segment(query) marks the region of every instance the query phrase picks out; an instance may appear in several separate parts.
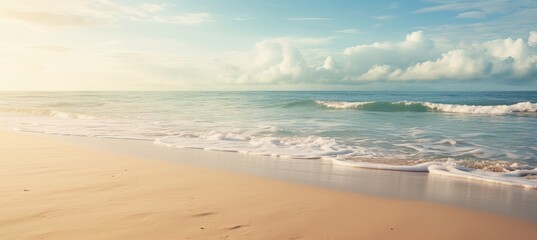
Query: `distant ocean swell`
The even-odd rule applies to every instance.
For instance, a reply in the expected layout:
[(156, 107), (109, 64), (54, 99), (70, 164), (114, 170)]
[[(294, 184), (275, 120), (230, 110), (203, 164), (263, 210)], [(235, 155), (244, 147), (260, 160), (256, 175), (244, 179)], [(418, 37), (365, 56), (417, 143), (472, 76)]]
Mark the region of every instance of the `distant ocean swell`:
[[(510, 105), (490, 105), (486, 106), (474, 105), (449, 104), (426, 102), (401, 101), (393, 102), (372, 101), (364, 102), (330, 101), (312, 100), (304, 100), (286, 104), (284, 107), (291, 108), (301, 106), (317, 106), (330, 109), (353, 109), (367, 111), (392, 112), (439, 112), (450, 113), (473, 114), (498, 114), (521, 113), (537, 113), (537, 103), (525, 102), (521, 102)], [(17, 113), (36, 115), (45, 115), (64, 118), (89, 119), (107, 118), (111, 116), (102, 116), (76, 112), (72, 111), (58, 110), (46, 108), (0, 108), (0, 112)]]
[(484, 106), (470, 105), (448, 104), (425, 102), (399, 101), (397, 102), (357, 102), (335, 101), (322, 101), (318, 100), (314, 103), (327, 108), (338, 109), (355, 109), (367, 111), (377, 111), (396, 112), (400, 111), (417, 112), (434, 112), (457, 113), (480, 114), (496, 114), (521, 113), (537, 113), (537, 103), (525, 102), (521, 102), (510, 105), (496, 105)]

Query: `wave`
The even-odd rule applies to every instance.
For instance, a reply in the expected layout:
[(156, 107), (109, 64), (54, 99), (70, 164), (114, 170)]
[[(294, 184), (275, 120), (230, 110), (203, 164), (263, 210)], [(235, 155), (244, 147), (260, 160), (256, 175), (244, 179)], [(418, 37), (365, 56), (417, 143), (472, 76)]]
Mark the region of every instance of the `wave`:
[[(452, 177), (464, 178), (472, 180), (496, 183), (506, 185), (537, 189), (537, 167), (505, 161), (450, 160), (446, 161), (414, 160), (401, 158), (397, 156), (386, 156), (386, 161), (378, 152), (359, 146), (350, 146), (340, 143), (334, 138), (314, 136), (282, 136), (278, 137), (266, 135), (261, 137), (251, 132), (200, 131), (202, 132), (178, 133), (166, 135), (159, 135), (155, 138), (135, 135), (122, 136), (91, 134), (62, 134), (65, 135), (144, 140), (153, 140), (153, 144), (174, 148), (232, 152), (246, 154), (298, 159), (324, 159), (332, 162), (332, 164), (350, 167), (384, 170), (414, 172), (421, 172)], [(261, 131), (275, 132), (279, 129), (272, 127), (267, 127)], [(53, 134), (61, 134), (60, 132), (39, 130), (38, 132)], [(455, 144), (453, 139), (445, 139), (446, 144)], [(33, 131), (26, 129), (15, 129), (21, 131)]]
[(283, 108), (287, 108), (304, 107), (312, 107), (316, 106), (316, 103), (310, 100), (298, 100), (300, 101), (295, 101), (287, 103), (283, 105)]
[(316, 103), (323, 107), (335, 109), (357, 109), (367, 111), (375, 111), (398, 112), (406, 111), (413, 112), (434, 112), (457, 113), (482, 114), (504, 114), (524, 112), (527, 113), (533, 113), (537, 112), (537, 103), (525, 102), (521, 102), (510, 105), (491, 105), (485, 106), (475, 105), (447, 104), (427, 102), (414, 102), (410, 101), (388, 102), (357, 102), (335, 101), (323, 101), (317, 100)]
[(218, 151), (237, 152), (249, 154), (302, 159), (319, 159), (325, 157), (355, 153), (357, 149), (347, 146), (339, 144), (334, 138), (314, 136), (290, 136), (286, 137), (266, 136), (260, 136), (247, 132), (242, 133), (233, 132), (207, 131), (205, 132), (196, 132), (176, 134), (156, 139), (154, 143), (158, 145), (175, 148), (191, 148)]
[(365, 105), (370, 105), (376, 102), (354, 102), (334, 101), (322, 101), (316, 100), (318, 101), (314, 101), (318, 104), (324, 106), (328, 108), (341, 109), (352, 109), (361, 108)]
[(520, 102), (515, 104), (509, 105), (500, 105), (484, 106), (466, 105), (446, 104), (442, 104), (425, 102), (422, 104), (430, 109), (442, 112), (461, 113), (466, 113), (489, 114), (501, 114), (521, 112), (537, 112), (537, 103), (525, 102)]
[(36, 108), (0, 108), (0, 112), (14, 113), (23, 114), (43, 116), (57, 117), (62, 118), (84, 119), (89, 120), (97, 119), (100, 117), (93, 115), (74, 112), (61, 111), (52, 109)]
[(234, 152), (247, 154), (300, 159), (323, 159), (330, 160), (335, 165), (382, 170), (413, 172), (425, 172), (430, 174), (447, 176), (528, 188), (537, 189), (537, 180), (525, 177), (530, 176), (537, 176), (537, 167), (505, 161), (454, 160), (449, 157), (447, 161), (407, 160), (397, 158), (385, 160), (375, 158), (375, 153), (357, 146), (348, 146), (338, 143), (334, 138), (311, 136), (276, 137), (272, 136), (256, 136), (248, 132), (231, 132), (207, 131), (203, 132), (182, 133), (155, 139), (154, 144), (175, 148), (194, 149), (200, 149), (214, 151)]
[(395, 165), (383, 163), (365, 162), (356, 161), (339, 158), (332, 158), (332, 163), (336, 165), (361, 168), (381, 170), (403, 171), (412, 172), (428, 172), (429, 174), (446, 176), (493, 183), (498, 184), (528, 188), (533, 189), (537, 189), (537, 180), (531, 177), (537, 175), (537, 168), (529, 169), (519, 169), (506, 172), (494, 172), (461, 166), (456, 164), (451, 160), (444, 162), (426, 162), (413, 165)]

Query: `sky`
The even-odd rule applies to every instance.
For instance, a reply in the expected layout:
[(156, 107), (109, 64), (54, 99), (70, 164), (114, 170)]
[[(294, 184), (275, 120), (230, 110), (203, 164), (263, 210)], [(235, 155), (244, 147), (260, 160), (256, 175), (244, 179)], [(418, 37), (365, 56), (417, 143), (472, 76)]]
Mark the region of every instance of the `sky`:
[(340, 1), (296, 0), (292, 1), (194, 0), (161, 1), (115, 0), (0, 0), (0, 90), (270, 90), (537, 90), (537, 0), (431, 0), (409, 1)]

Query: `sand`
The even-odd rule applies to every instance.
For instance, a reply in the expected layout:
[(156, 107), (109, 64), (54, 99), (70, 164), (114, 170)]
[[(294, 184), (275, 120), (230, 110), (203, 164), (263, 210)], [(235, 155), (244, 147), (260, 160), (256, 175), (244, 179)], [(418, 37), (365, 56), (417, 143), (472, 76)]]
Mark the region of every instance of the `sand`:
[(503, 216), (426, 202), (397, 200), (343, 192), (251, 176), (225, 172), (151, 159), (139, 159), (83, 147), (46, 136), (2, 131), (0, 135), (0, 239), (537, 239), (537, 224)]

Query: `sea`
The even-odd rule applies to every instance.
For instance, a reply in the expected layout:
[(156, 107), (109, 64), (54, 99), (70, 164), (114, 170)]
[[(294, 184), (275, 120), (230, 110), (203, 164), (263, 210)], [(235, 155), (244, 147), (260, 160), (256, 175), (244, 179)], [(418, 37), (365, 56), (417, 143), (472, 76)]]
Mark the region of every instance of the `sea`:
[(425, 92), (397, 91), (304, 91), (193, 92), (183, 91), (143, 92), (0, 92), (0, 123), (17, 131), (100, 138), (134, 139), (172, 148), (199, 149), (210, 151), (222, 151), (296, 159), (329, 159), (335, 165), (383, 170), (424, 172), (537, 189), (537, 92), (528, 91), (514, 92), (455, 92), (429, 91)]

